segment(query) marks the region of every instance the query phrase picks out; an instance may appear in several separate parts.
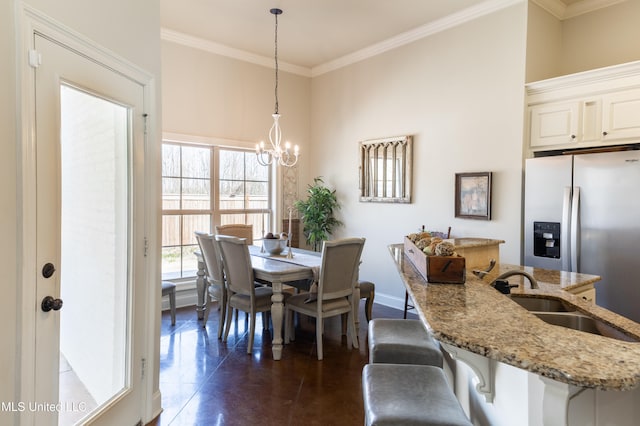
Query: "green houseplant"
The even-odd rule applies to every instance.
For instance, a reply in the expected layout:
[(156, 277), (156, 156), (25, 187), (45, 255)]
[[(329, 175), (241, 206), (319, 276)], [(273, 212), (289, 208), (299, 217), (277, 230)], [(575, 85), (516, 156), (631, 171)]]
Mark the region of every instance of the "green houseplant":
[(340, 208), (336, 195), (336, 191), (326, 187), (321, 177), (315, 177), (312, 185), (309, 185), (307, 190), (308, 198), (305, 200), (297, 200), (294, 206), (300, 214), (303, 225), (303, 232), (305, 236), (307, 244), (311, 246), (314, 251), (319, 251), (323, 241), (328, 239), (329, 236), (335, 228), (342, 225), (340, 221), (334, 217), (334, 211)]

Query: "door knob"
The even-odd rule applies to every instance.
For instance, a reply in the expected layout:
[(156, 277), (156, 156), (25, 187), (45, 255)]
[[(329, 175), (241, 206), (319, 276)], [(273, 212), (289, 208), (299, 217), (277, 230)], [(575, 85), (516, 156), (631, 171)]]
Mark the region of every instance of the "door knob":
[(60, 299), (55, 299), (51, 296), (47, 296), (42, 300), (41, 307), (42, 311), (47, 312), (51, 311), (52, 310), (57, 311), (61, 309), (63, 305), (63, 301)]
[(47, 263), (43, 266), (42, 270), (42, 274), (44, 278), (49, 278), (53, 275), (56, 270), (55, 266), (51, 263)]

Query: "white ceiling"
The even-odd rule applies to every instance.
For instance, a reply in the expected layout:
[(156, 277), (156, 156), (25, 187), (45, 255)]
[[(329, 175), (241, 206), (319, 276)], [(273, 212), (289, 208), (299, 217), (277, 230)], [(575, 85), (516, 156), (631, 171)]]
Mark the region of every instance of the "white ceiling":
[[(450, 26), (456, 23), (525, 0), (246, 0), (160, 0), (163, 38), (175, 41), (213, 45), (218, 50), (228, 49), (273, 61), (275, 17), (268, 11), (276, 6), (285, 12), (278, 17), (278, 57), (284, 65), (291, 64), (307, 70), (317, 69), (323, 65), (388, 42), (400, 43), (403, 38), (416, 38), (421, 32), (433, 32), (434, 28)], [(563, 14), (580, 4), (595, 4), (618, 2), (623, 0), (532, 0), (556, 15)]]

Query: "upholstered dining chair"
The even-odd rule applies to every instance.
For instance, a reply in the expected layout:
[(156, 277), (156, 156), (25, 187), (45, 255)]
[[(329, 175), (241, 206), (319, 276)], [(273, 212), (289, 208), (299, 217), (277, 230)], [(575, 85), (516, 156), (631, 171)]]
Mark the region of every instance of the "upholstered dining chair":
[[(371, 322), (372, 316), (372, 312), (375, 295), (375, 284), (369, 281), (359, 280), (358, 284), (360, 291), (360, 299), (365, 299), (364, 312), (367, 323)], [(347, 331), (347, 314), (343, 314), (342, 319), (342, 335), (346, 335)], [(358, 317), (359, 313), (358, 311), (355, 318), (356, 326), (358, 326), (359, 321)], [(359, 301), (355, 301), (358, 308), (355, 309), (359, 309)], [(358, 330), (358, 327), (355, 328)]]
[(196, 231), (195, 235), (201, 251), (205, 268), (205, 276), (208, 284), (207, 291), (208, 296), (203, 321), (203, 327), (207, 327), (206, 326), (211, 308), (211, 300), (212, 298), (218, 301), (219, 318), (218, 333), (218, 339), (221, 339), (224, 327), (227, 305), (227, 293), (224, 279), (223, 264), (218, 242), (215, 240), (215, 236), (212, 234)]
[(169, 297), (169, 302), (171, 318), (171, 326), (175, 325), (176, 319), (176, 284), (172, 282), (168, 281), (162, 281), (161, 283), (162, 293), (162, 297), (167, 296)]
[(246, 239), (246, 244), (253, 245), (253, 225), (239, 224), (228, 224), (226, 225), (216, 225), (215, 227), (216, 235), (224, 235), (233, 236), (238, 238), (242, 238)]
[(233, 310), (240, 310), (248, 313), (250, 318), (249, 339), (247, 353), (251, 354), (253, 345), (257, 312), (270, 312), (271, 306), (272, 288), (264, 286), (256, 286), (254, 282), (254, 275), (248, 246), (245, 239), (224, 235), (216, 235), (222, 256), (228, 292), (228, 303), (226, 325), (223, 341), (226, 341), (229, 333)]
[(347, 340), (348, 344), (358, 348), (358, 339), (355, 324), (356, 306), (353, 299), (355, 285), (358, 278), (358, 271), (365, 238), (346, 238), (323, 242), (322, 257), (316, 294), (308, 293), (302, 293), (290, 296), (285, 303), (286, 312), (285, 325), (285, 343), (290, 342), (294, 328), (292, 311), (316, 318), (316, 335), (318, 360), (323, 360), (323, 352), (322, 337), (325, 318), (341, 315), (348, 312), (348, 321)]

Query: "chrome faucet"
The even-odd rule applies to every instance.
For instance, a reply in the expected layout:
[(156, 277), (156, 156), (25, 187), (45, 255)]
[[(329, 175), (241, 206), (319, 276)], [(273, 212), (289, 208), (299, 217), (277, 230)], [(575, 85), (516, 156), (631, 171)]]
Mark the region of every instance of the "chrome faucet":
[[(496, 282), (512, 276), (519, 275), (524, 277), (528, 279), (530, 283), (531, 289), (537, 289), (539, 288), (538, 284), (536, 280), (533, 276), (526, 272), (517, 270), (510, 270), (505, 272), (497, 277), (492, 281), (491, 286), (495, 286)], [(518, 287), (514, 285), (509, 287)]]

